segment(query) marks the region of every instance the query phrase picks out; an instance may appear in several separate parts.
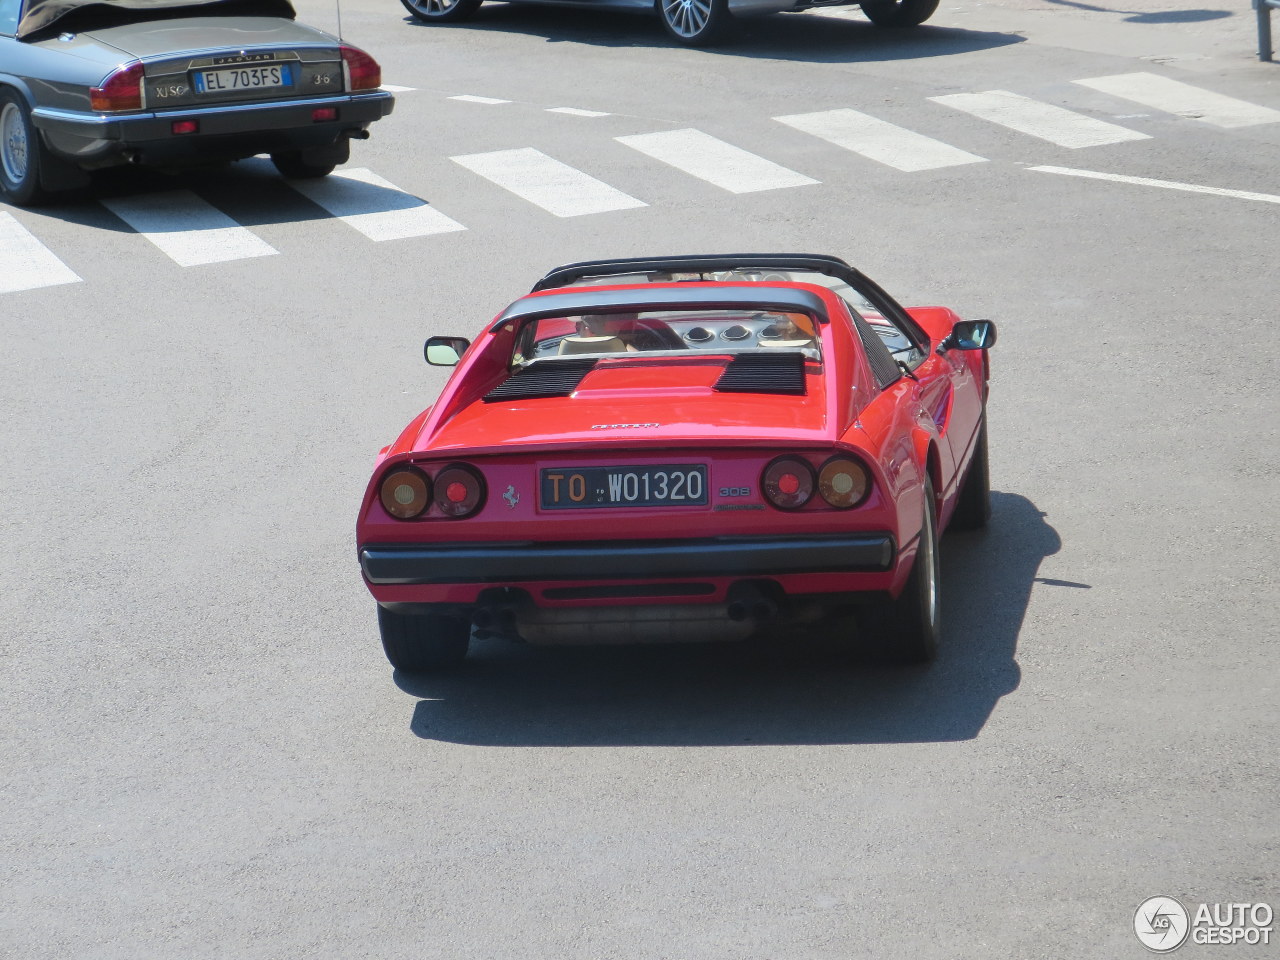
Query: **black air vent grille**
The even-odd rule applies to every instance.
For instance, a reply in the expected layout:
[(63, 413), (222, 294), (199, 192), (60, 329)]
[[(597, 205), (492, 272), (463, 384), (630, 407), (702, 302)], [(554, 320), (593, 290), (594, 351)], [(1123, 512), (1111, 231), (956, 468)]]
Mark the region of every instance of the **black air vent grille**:
[(737, 354), (727, 366), (714, 387), (719, 391), (802, 395), (806, 393), (805, 376), (805, 355), (797, 350), (787, 351)]
[(553, 359), (538, 361), (520, 369), (484, 397), (484, 402), (567, 396), (573, 393), (586, 375), (596, 364), (597, 358), (587, 357), (583, 358)]

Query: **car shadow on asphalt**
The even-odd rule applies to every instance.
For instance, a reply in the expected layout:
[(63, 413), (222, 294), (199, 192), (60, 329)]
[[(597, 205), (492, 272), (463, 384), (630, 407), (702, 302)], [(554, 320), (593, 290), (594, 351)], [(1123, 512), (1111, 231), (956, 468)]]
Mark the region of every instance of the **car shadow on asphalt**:
[[(486, 746), (703, 746), (839, 744), (954, 741), (977, 738), (999, 700), (1019, 687), (1020, 671), (1015, 656), (1033, 584), (1042, 559), (1059, 551), (1060, 540), (1039, 509), (1022, 495), (994, 492), (992, 522), (984, 533), (948, 534), (943, 541), (944, 649), (929, 667), (902, 667), (838, 655), (815, 644), (792, 642), (616, 647), (534, 647), (494, 641), (477, 642), (463, 666), (435, 677), (394, 673), (398, 687), (421, 700), (414, 707), (410, 728), (422, 739)], [(1077, 582), (1053, 581), (1051, 585), (1088, 586)]]
[(667, 35), (656, 15), (631, 11), (599, 11), (528, 4), (486, 4), (465, 23), (449, 25), (424, 24), (406, 17), (405, 22), (427, 33), (441, 30), (514, 33), (540, 37), (550, 43), (575, 43), (593, 46), (670, 48), (692, 56), (711, 55), (829, 63), (850, 63), (907, 60), (963, 54), (1023, 42), (1027, 38), (1017, 34), (938, 26), (927, 23), (910, 30), (880, 29), (858, 15), (856, 6), (841, 8), (850, 12), (849, 18), (795, 14), (780, 14), (735, 20), (721, 44), (695, 49), (683, 47)]

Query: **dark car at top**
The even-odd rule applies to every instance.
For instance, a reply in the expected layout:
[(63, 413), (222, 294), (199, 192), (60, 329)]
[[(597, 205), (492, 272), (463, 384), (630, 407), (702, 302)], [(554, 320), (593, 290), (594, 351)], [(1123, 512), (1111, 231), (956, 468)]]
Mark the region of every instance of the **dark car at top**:
[(39, 203), (58, 191), (85, 185), (91, 170), (126, 164), (162, 167), (234, 160), (267, 153), (281, 173), (290, 177), (322, 177), (349, 157), (349, 140), (367, 138), (370, 124), (392, 112), (394, 97), (381, 88), (381, 67), (370, 54), (325, 32), (297, 22), (288, 0), (0, 0), (0, 193), (11, 204)]

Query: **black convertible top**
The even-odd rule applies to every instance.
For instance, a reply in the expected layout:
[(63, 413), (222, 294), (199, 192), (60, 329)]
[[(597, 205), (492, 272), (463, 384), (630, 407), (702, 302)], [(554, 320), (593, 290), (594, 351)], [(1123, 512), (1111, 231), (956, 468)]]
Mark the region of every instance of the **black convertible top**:
[(23, 38), (47, 29), (70, 14), (82, 12), (98, 21), (126, 23), (173, 16), (212, 15), (244, 15), (295, 18), (296, 13), (289, 0), (27, 0), (16, 36)]

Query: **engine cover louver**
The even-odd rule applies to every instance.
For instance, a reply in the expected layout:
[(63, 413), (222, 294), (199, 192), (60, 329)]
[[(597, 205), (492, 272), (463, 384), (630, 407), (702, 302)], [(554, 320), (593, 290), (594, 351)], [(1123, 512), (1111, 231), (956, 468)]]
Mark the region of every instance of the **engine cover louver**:
[(804, 354), (797, 350), (763, 353), (739, 353), (732, 359), (715, 385), (715, 389), (722, 392), (740, 392), (802, 395), (806, 393), (805, 376), (804, 370), (806, 359)]
[(585, 376), (597, 364), (597, 358), (548, 359), (537, 362), (518, 370), (504, 382), (492, 390), (483, 398), (485, 402), (567, 396), (573, 393)]

